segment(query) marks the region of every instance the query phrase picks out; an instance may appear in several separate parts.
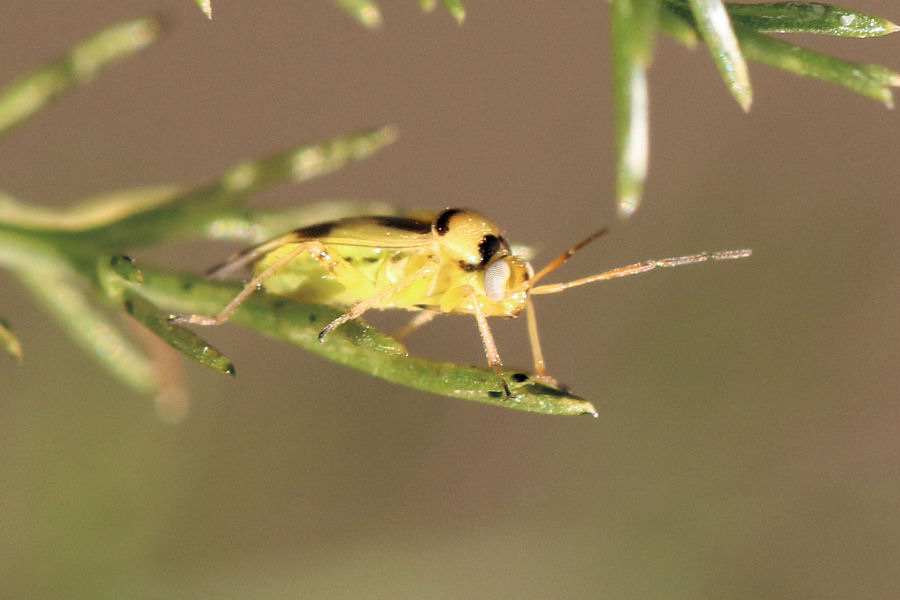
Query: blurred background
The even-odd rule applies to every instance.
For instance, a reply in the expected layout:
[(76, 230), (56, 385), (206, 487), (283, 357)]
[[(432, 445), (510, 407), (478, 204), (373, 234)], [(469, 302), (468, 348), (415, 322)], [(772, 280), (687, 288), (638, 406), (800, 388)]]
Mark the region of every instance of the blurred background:
[[(468, 20), (459, 28), (443, 9), (425, 15), (409, 0), (381, 0), (385, 25), (369, 33), (327, 1), (214, 2), (211, 23), (190, 0), (113, 2), (7, 3), (0, 8), (0, 81), (5, 82), (114, 22), (158, 12), (170, 25), (166, 39), (56, 103), (3, 140), (0, 178), (4, 192), (36, 203), (60, 206), (106, 191), (151, 184), (201, 182), (244, 158), (348, 131), (396, 123), (401, 139), (373, 158), (324, 178), (253, 197), (255, 205), (283, 206), (339, 199), (384, 200), (405, 209), (468, 206), (492, 216), (514, 241), (534, 244), (541, 264), (601, 225), (611, 232), (569, 262), (555, 280), (577, 277), (644, 259), (729, 248), (753, 247), (751, 260), (677, 268), (535, 299), (550, 372), (597, 405), (600, 419), (539, 416), (430, 395), (383, 382), (232, 325), (204, 333), (238, 365), (235, 380), (184, 362), (193, 405), (182, 425), (159, 421), (151, 401), (122, 387), (79, 350), (6, 273), (0, 273), (0, 312), (11, 321), (26, 350), (24, 365), (0, 355), (0, 596), (12, 598), (738, 598), (896, 598), (900, 589), (900, 332), (897, 176), (900, 115), (837, 87), (751, 64), (756, 103), (744, 115), (725, 89), (704, 47), (690, 51), (662, 37), (651, 73), (651, 172), (642, 208), (627, 222), (615, 217), (607, 5), (598, 2), (526, 3), (467, 2)], [(479, 364), (484, 360), (471, 318), (446, 316), (417, 333), (408, 344), (415, 354)], [(134, 252), (140, 262), (201, 270), (228, 255), (237, 245), (194, 242)], [(900, 70), (897, 35), (876, 40), (798, 38), (806, 46)], [(530, 365), (524, 320), (495, 322), (495, 336), (508, 365)], [(900, 21), (896, 1), (845, 0), (845, 5)]]

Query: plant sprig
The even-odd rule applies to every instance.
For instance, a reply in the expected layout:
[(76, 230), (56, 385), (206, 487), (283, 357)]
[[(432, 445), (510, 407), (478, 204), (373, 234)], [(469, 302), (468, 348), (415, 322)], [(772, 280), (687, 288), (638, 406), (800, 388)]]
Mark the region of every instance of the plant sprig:
[[(650, 49), (647, 31), (658, 29), (684, 45), (693, 46), (699, 38), (705, 42), (726, 86), (744, 111), (750, 110), (753, 96), (746, 60), (773, 66), (795, 74), (812, 77), (840, 85), (883, 103), (888, 109), (894, 105), (890, 88), (900, 86), (900, 75), (884, 67), (839, 59), (766, 35), (772, 33), (802, 33), (865, 38), (894, 33), (900, 28), (889, 20), (856, 11), (817, 2), (724, 3), (720, 0), (610, 0), (612, 8), (614, 87), (618, 161), (617, 204), (620, 216), (629, 216), (637, 209), (647, 170), (646, 158), (649, 154), (649, 113), (646, 101), (646, 71), (651, 60), (647, 52), (634, 52), (636, 43)], [(650, 10), (649, 4), (657, 5), (658, 10)]]
[[(247, 239), (254, 242), (285, 229), (357, 213), (391, 212), (377, 203), (341, 202), (299, 209), (253, 211), (245, 202), (249, 196), (277, 184), (306, 181), (370, 156), (396, 139), (396, 129), (389, 126), (295, 147), (258, 159), (240, 162), (209, 182), (193, 187), (163, 186), (118, 192), (60, 211), (40, 207), (0, 194), (0, 264), (8, 268), (70, 335), (121, 382), (143, 393), (161, 394), (164, 385), (152, 360), (122, 327), (121, 319), (135, 323), (197, 362), (224, 374), (235, 374), (232, 362), (195, 332), (169, 320), (170, 311), (215, 313), (241, 288), (237, 282), (210, 282), (196, 275), (146, 267), (139, 270), (121, 251), (184, 237)], [(497, 389), (496, 374), (490, 368), (447, 363), (409, 356), (400, 343), (358, 320), (336, 329), (324, 344), (317, 340), (322, 327), (340, 313), (333, 307), (299, 303), (259, 292), (245, 302), (230, 320), (338, 362), (416, 389), (526, 411), (560, 415), (597, 413), (591, 404), (567, 392), (544, 386), (528, 375), (509, 371), (514, 398), (506, 399)], [(69, 58), (32, 71), (0, 93), (0, 119), (10, 127), (27, 119), (59, 93), (87, 79), (60, 68)], [(75, 48), (80, 53), (100, 39), (106, 39), (104, 60), (91, 60), (97, 66), (134, 51), (117, 38), (132, 35), (136, 22), (148, 27), (150, 22), (144, 20), (114, 26)], [(0, 343), (6, 352), (21, 358), (21, 345), (4, 320), (0, 324)], [(33, 90), (34, 110), (26, 110), (8, 98), (21, 98), (23, 89)], [(55, 85), (40, 85), (50, 72)]]

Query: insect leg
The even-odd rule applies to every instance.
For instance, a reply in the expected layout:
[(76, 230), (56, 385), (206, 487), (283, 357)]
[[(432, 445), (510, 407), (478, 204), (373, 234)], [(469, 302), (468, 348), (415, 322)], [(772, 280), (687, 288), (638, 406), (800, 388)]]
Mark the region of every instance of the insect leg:
[(526, 299), (526, 317), (528, 334), (533, 357), (535, 374), (541, 377), (546, 376), (546, 366), (540, 344), (535, 313), (530, 297)]
[(260, 287), (262, 283), (287, 263), (302, 253), (308, 250), (307, 244), (301, 243), (295, 248), (285, 254), (249, 281), (239, 293), (214, 317), (199, 315), (173, 315), (169, 316), (169, 321), (187, 323), (207, 326), (220, 324), (226, 321), (230, 316), (246, 298)]
[(359, 317), (368, 310), (375, 307), (382, 301), (421, 278), (428, 275), (434, 268), (433, 263), (428, 263), (415, 271), (353, 306), (346, 312), (336, 319), (331, 322), (319, 333), (318, 338), (320, 342), (323, 342), (328, 333), (343, 324), (351, 320)]
[(439, 313), (438, 311), (430, 310), (421, 310), (405, 325), (394, 333), (392, 337), (400, 341), (404, 339), (418, 328), (428, 323), (436, 317)]
[(659, 268), (675, 267), (683, 265), (704, 262), (710, 260), (728, 260), (742, 258), (752, 255), (752, 251), (748, 249), (735, 250), (709, 253), (705, 252), (693, 255), (674, 257), (645, 261), (626, 266), (620, 267), (594, 275), (563, 283), (542, 285), (535, 287), (531, 290), (531, 294), (548, 294), (560, 292), (566, 289), (597, 281), (611, 279), (628, 276)]
[(562, 388), (557, 380), (547, 374), (547, 370), (540, 343), (538, 332), (536, 316), (534, 310), (530, 297), (526, 299), (526, 318), (528, 334), (534, 363), (535, 378), (542, 382), (557, 388)]
[(472, 288), (467, 286), (467, 294), (471, 299), (474, 309), (474, 314), (482, 341), (484, 351), (489, 365), (494, 371), (501, 383), (505, 397), (509, 398), (511, 394), (502, 372), (502, 362), (486, 318), (482, 311), (475, 292)]

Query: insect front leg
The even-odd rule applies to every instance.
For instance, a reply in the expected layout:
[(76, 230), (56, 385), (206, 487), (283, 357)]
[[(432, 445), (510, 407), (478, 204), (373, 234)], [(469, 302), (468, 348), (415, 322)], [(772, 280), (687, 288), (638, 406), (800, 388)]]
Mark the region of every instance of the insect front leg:
[(543, 383), (562, 390), (561, 384), (554, 378), (548, 375), (544, 358), (539, 339), (536, 316), (534, 310), (533, 304), (529, 296), (526, 300), (525, 310), (528, 334), (534, 363), (534, 370), (537, 380)]
[(474, 314), (481, 338), (484, 351), (489, 365), (493, 370), (501, 383), (505, 398), (511, 398), (511, 393), (503, 375), (502, 368), (502, 361), (493, 338), (493, 336), (474, 290), (471, 286), (466, 286), (465, 292), (472, 302)]

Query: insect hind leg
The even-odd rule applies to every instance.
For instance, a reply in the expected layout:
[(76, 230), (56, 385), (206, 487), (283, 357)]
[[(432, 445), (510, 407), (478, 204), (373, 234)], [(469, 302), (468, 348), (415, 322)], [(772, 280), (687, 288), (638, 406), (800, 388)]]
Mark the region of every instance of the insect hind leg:
[(308, 244), (298, 244), (298, 247), (288, 252), (247, 282), (239, 293), (217, 314), (211, 317), (202, 315), (171, 315), (168, 321), (206, 326), (220, 325), (225, 322), (250, 294), (259, 289), (265, 281), (291, 260), (308, 250)]

